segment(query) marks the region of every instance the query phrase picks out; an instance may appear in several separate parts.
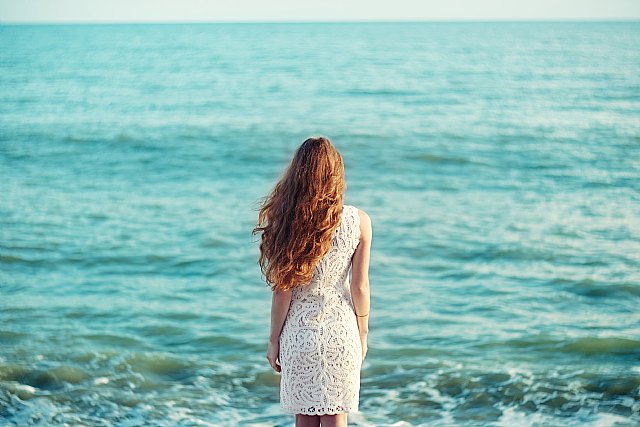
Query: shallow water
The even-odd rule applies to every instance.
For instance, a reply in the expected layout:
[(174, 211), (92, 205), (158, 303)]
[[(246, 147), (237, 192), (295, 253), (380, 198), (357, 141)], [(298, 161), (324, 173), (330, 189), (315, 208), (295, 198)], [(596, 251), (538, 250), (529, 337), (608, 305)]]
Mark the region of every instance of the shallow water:
[(630, 426), (640, 424), (640, 180), (640, 26), (629, 23), (481, 23), (0, 26), (0, 333), (0, 420), (9, 425), (289, 426), (293, 419), (278, 408), (278, 380), (265, 361), (270, 295), (259, 274), (257, 241), (251, 235), (259, 199), (268, 192), (299, 143), (309, 134), (329, 135), (345, 158), (348, 188), (345, 202), (369, 212), (374, 227), (370, 277), (372, 293), (369, 352), (363, 366), (359, 413), (349, 416), (354, 426)]

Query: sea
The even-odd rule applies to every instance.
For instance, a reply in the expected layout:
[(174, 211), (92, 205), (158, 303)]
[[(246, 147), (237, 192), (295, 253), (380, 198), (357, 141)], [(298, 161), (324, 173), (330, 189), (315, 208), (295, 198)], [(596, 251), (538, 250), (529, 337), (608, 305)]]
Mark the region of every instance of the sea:
[(302, 141), (311, 135), (327, 135), (344, 158), (347, 187), (344, 200), (370, 215), (373, 233), (369, 273), (371, 296), (369, 349), (362, 368), (359, 410), (349, 415), (349, 425), (390, 427), (479, 426), (633, 427), (640, 423), (640, 21), (400, 22), (1, 25), (0, 30), (0, 426), (293, 426), (294, 417), (279, 410), (279, 377), (265, 359), (269, 331), (271, 293), (258, 267), (259, 235), (252, 235), (261, 199), (272, 189)]

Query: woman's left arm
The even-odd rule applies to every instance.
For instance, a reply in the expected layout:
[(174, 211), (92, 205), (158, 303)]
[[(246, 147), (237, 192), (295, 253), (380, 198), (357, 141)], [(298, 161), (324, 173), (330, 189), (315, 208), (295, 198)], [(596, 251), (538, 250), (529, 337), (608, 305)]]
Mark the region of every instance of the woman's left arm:
[(267, 358), (270, 364), (276, 372), (281, 372), (281, 368), (279, 358), (279, 346), (280, 336), (289, 308), (292, 296), (292, 291), (290, 289), (286, 291), (277, 290), (272, 292), (271, 321), (271, 329), (267, 351)]

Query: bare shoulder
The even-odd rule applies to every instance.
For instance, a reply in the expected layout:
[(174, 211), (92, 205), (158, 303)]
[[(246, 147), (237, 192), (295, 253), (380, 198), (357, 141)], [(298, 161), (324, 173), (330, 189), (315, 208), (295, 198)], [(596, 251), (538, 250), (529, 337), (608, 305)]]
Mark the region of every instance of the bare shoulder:
[(356, 207), (358, 214), (359, 215), (361, 224), (366, 223), (371, 224), (371, 220), (368, 214), (363, 210)]

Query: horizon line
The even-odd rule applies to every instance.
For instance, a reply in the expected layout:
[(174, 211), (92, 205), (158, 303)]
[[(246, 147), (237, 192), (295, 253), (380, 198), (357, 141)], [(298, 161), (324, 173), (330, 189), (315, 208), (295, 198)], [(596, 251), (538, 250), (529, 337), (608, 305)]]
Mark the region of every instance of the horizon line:
[(344, 23), (465, 23), (528, 22), (532, 23), (537, 22), (640, 22), (640, 16), (634, 17), (578, 18), (544, 18), (427, 18), (423, 19), (407, 18), (373, 19), (343, 19), (326, 20), (304, 19), (279, 20), (275, 19), (255, 20), (157, 20), (150, 21), (132, 20), (103, 20), (38, 21), (16, 20), (4, 21), (0, 20), (0, 26), (21, 25), (132, 25), (160, 25), (165, 24), (169, 25), (186, 24), (321, 24)]

